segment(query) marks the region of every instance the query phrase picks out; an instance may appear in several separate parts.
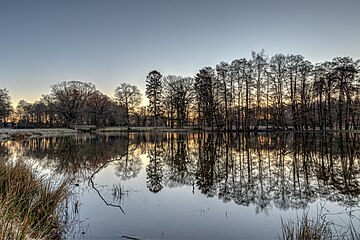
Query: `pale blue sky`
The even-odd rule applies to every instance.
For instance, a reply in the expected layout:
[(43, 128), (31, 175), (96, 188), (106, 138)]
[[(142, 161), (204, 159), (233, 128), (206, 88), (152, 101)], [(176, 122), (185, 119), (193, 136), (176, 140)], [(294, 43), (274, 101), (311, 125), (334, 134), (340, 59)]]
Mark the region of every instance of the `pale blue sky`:
[(94, 83), (98, 89), (112, 97), (114, 89), (122, 82), (132, 83), (144, 90), (146, 74), (155, 68), (164, 75), (173, 74), (192, 76), (203, 66), (213, 66), (221, 61), (231, 61), (237, 58), (249, 57), (252, 49), (258, 51), (264, 48), (267, 54), (271, 55), (279, 52), (301, 54), (314, 63), (319, 61), (330, 60), (336, 56), (350, 56), (356, 59), (360, 59), (360, 0), (354, 0), (252, 0), (246, 1), (216, 0), (165, 0), (161, 1), (117, 0), (30, 0), (0, 0), (0, 86), (9, 89), (13, 102), (17, 103), (21, 98), (31, 102), (39, 99), (42, 94), (49, 93), (51, 85), (62, 81), (77, 80)]

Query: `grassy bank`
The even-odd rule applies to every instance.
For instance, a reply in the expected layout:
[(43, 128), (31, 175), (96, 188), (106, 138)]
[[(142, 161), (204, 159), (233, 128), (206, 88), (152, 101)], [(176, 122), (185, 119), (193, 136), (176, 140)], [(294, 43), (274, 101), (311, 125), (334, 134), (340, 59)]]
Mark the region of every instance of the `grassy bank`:
[(6, 163), (0, 159), (0, 239), (60, 239), (61, 225), (59, 218), (59, 208), (67, 197), (67, 183), (65, 182), (55, 187), (49, 181), (37, 176), (29, 167), (21, 163), (10, 164)]

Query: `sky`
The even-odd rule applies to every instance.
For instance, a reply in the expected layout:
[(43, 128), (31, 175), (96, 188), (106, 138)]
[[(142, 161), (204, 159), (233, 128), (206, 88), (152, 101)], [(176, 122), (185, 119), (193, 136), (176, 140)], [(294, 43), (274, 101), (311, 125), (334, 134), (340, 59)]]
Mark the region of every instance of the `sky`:
[(21, 99), (31, 102), (41, 99), (42, 94), (50, 94), (50, 86), (57, 83), (74, 80), (93, 83), (101, 91), (113, 98), (115, 88), (123, 82), (136, 85), (144, 92), (146, 75), (152, 70), (156, 69), (164, 75), (194, 76), (199, 69), (206, 66), (213, 66), (222, 61), (230, 62), (243, 57), (249, 58), (252, 50), (257, 51), (264, 49), (266, 54), (285, 53), (300, 54), (314, 63), (331, 59), (337, 56), (349, 56), (360, 60), (360, 0), (183, 0), (22, 0), (0, 0), (0, 88), (7, 88), (15, 105)]

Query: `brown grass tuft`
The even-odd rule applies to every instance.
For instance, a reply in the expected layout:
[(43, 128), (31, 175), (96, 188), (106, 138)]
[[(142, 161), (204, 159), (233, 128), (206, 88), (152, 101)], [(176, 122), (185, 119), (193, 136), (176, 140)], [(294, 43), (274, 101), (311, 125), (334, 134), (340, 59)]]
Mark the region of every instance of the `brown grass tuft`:
[(67, 197), (67, 181), (55, 187), (49, 181), (39, 177), (24, 164), (20, 163), (10, 164), (0, 161), (0, 239), (26, 239), (31, 238), (56, 239), (60, 237), (61, 226), (58, 214), (59, 208)]

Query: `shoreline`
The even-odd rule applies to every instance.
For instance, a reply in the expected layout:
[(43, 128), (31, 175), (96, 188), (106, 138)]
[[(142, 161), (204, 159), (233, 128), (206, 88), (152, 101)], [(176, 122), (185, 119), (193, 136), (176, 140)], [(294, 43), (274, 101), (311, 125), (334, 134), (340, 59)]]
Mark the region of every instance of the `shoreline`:
[(60, 128), (53, 128), (41, 129), (43, 128), (35, 129), (11, 129), (4, 128), (0, 129), (0, 141), (12, 140), (23, 139), (39, 137), (49, 137), (62, 136), (66, 136), (76, 134), (76, 131), (72, 129)]
[[(158, 128), (150, 127), (106, 127), (97, 129), (94, 133), (106, 133), (141, 132), (175, 132), (179, 133), (202, 132), (225, 133), (280, 133), (287, 133), (291, 132), (298, 133), (319, 134), (348, 133), (360, 133), (360, 130), (314, 130), (302, 131), (291, 129), (286, 130), (274, 129), (263, 129), (244, 131), (246, 130), (220, 130), (202, 129), (186, 128), (182, 128), (156, 127)], [(18, 129), (0, 128), (0, 141), (13, 140), (47, 137), (66, 136), (74, 135), (78, 133), (76, 130), (67, 128), (50, 128), (28, 129)]]

